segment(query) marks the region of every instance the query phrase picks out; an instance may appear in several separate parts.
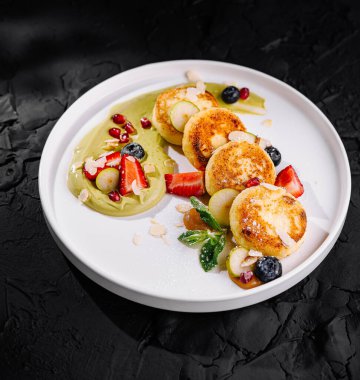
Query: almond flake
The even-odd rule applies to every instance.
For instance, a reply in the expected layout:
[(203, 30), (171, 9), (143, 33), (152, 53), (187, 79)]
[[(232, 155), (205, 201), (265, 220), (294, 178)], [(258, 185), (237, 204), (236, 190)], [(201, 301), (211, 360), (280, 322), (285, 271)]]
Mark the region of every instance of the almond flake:
[(271, 190), (275, 191), (280, 189), (280, 188), (274, 185), (266, 183), (261, 183), (261, 187), (262, 186), (270, 190)]
[(192, 70), (188, 70), (185, 74), (189, 82), (194, 82), (194, 83), (201, 80), (200, 76), (199, 75), (196, 71)]
[(187, 99), (192, 102), (196, 102), (198, 100), (198, 96), (200, 93), (198, 89), (194, 87), (188, 87), (186, 90), (186, 96), (185, 94), (186, 99)]
[(144, 164), (144, 173), (147, 174), (154, 173), (155, 171), (155, 165), (149, 163), (145, 163), (147, 164)]
[(270, 119), (266, 119), (262, 121), (261, 124), (263, 126), (267, 127), (271, 127), (272, 125), (272, 120)]
[(135, 162), (135, 158), (134, 157), (129, 155), (129, 156), (126, 157), (126, 159), (132, 162)]
[(278, 228), (277, 227), (276, 231), (284, 246), (288, 248), (289, 248), (293, 247), (296, 243), (285, 230)]
[(183, 204), (179, 204), (175, 206), (176, 210), (179, 212), (184, 214), (185, 213), (191, 209), (193, 207), (190, 204), (186, 203), (181, 203)]
[(150, 223), (155, 224), (159, 224), (159, 222), (154, 218), (153, 217), (150, 221)]
[(204, 94), (206, 89), (205, 83), (203, 81), (199, 80), (196, 83), (196, 89), (201, 93), (199, 94)]
[(167, 233), (166, 229), (163, 225), (159, 224), (154, 224), (150, 226), (149, 232), (150, 234), (155, 237), (161, 237), (161, 236), (166, 234)]
[(90, 195), (89, 194), (88, 190), (86, 189), (82, 189), (78, 197), (79, 200), (83, 203), (84, 203), (88, 200)]
[(135, 195), (140, 195), (140, 189), (137, 184), (136, 180), (133, 180), (131, 186), (132, 190)]
[(113, 151), (108, 151), (110, 152), (105, 152), (98, 156), (101, 158), (101, 157), (105, 157), (115, 152)]
[(260, 138), (259, 145), (262, 149), (264, 149), (268, 147), (272, 146), (271, 142), (268, 140), (264, 138)]
[(135, 233), (132, 240), (133, 244), (137, 246), (140, 245), (140, 244), (142, 240), (142, 236), (140, 234), (136, 233)]
[(240, 266), (242, 267), (246, 267), (250, 266), (255, 263), (258, 259), (259, 258), (255, 257), (247, 256), (243, 261)]
[(105, 166), (106, 162), (107, 162), (106, 157), (102, 157), (96, 160), (94, 166), (95, 164), (95, 167), (99, 168), (103, 168)]
[(120, 140), (113, 138), (115, 139), (108, 139), (103, 141), (108, 144), (108, 143), (112, 144), (110, 143), (117, 143), (118, 145), (119, 141)]
[(84, 167), (87, 172), (91, 175), (95, 175), (97, 171), (97, 168), (95, 160), (94, 161), (92, 157), (87, 157), (89, 158), (86, 158)]
[(249, 250), (248, 255), (252, 257), (261, 257), (263, 256), (262, 252), (254, 250)]

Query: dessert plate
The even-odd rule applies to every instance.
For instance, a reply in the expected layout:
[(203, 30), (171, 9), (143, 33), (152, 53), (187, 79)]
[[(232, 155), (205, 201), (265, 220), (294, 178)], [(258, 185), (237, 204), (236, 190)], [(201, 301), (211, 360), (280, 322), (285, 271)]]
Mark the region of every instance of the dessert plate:
[[(207, 312), (234, 309), (260, 302), (281, 293), (300, 281), (318, 266), (334, 245), (343, 227), (350, 199), (351, 181), (349, 164), (343, 144), (331, 123), (315, 105), (301, 94), (286, 84), (266, 74), (241, 66), (214, 61), (184, 60), (151, 64), (121, 73), (101, 83), (83, 95), (61, 117), (50, 134), (43, 151), (39, 172), (39, 187), (42, 206), (50, 231), (67, 258), (81, 271), (104, 288), (131, 300), (154, 307), (187, 312)], [(305, 193), (300, 199), (307, 211), (308, 223), (305, 241), (300, 250), (283, 260), (283, 276), (275, 281), (250, 290), (243, 290), (230, 281), (226, 271), (215, 273), (205, 273), (199, 264), (198, 251), (188, 248), (176, 240), (182, 229), (175, 226), (182, 219), (174, 207), (185, 200), (167, 194), (153, 209), (135, 216), (119, 218), (103, 215), (84, 206), (71, 194), (66, 185), (67, 173), (74, 149), (84, 135), (108, 116), (111, 106), (140, 94), (186, 82), (185, 72), (189, 70), (195, 70), (205, 82), (229, 83), (234, 82), (249, 88), (266, 99), (267, 114), (263, 116), (240, 115), (248, 130), (272, 141), (282, 154), (283, 160), (278, 170), (291, 163), (295, 168), (305, 187)], [(148, 234), (151, 217), (166, 226), (168, 231), (168, 244), (161, 239)], [(170, 146), (167, 153), (178, 162), (179, 171), (194, 170), (184, 157)], [(141, 234), (142, 240), (138, 246), (133, 244), (133, 234)]]

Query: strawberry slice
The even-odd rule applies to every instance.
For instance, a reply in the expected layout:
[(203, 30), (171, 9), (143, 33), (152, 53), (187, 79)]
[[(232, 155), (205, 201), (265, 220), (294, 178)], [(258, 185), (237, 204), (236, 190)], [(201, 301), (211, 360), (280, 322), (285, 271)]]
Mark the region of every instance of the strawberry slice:
[(132, 185), (135, 180), (136, 182), (136, 187), (139, 189), (148, 188), (149, 186), (144, 173), (140, 164), (138, 160), (134, 157), (128, 154), (124, 154), (121, 158), (121, 168), (120, 187), (119, 191), (122, 196), (135, 192)]
[(244, 184), (246, 188), (247, 188), (260, 185), (260, 181), (258, 177), (255, 177), (250, 179)]
[(191, 172), (187, 173), (165, 174), (166, 189), (168, 193), (187, 197), (194, 196), (199, 196), (205, 194), (204, 177), (204, 172)]
[(99, 167), (97, 169), (96, 167), (96, 172), (94, 173), (91, 172), (91, 173), (87, 170), (86, 169), (85, 165), (83, 168), (83, 172), (88, 180), (93, 181), (97, 178), (97, 175), (104, 169)]
[(121, 159), (121, 153), (119, 152), (115, 152), (106, 156), (106, 162), (105, 166), (108, 167), (117, 167), (120, 165)]
[(294, 169), (291, 165), (289, 165), (281, 171), (278, 174), (275, 182), (275, 186), (278, 186), (283, 187), (291, 194), (296, 198), (301, 196), (304, 192), (304, 188), (296, 173)]

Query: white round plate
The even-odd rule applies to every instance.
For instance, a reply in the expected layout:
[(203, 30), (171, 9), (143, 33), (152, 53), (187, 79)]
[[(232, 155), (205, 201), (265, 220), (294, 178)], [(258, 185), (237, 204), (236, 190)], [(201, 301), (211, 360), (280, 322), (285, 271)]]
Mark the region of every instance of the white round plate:
[[(43, 151), (39, 172), (39, 186), (42, 205), (49, 228), (58, 244), (71, 262), (90, 278), (107, 289), (121, 296), (146, 305), (165, 309), (190, 312), (205, 312), (235, 309), (259, 302), (281, 293), (300, 281), (318, 266), (336, 242), (345, 220), (350, 198), (351, 184), (349, 164), (343, 145), (332, 124), (316, 106), (297, 91), (280, 81), (255, 70), (227, 63), (208, 61), (185, 60), (150, 64), (116, 75), (93, 88), (74, 103), (59, 120), (49, 136)], [(196, 71), (204, 81), (223, 83), (234, 82), (249, 88), (266, 99), (267, 112), (266, 116), (240, 115), (248, 130), (270, 140), (282, 153), (283, 161), (277, 171), (292, 163), (305, 187), (305, 194), (299, 199), (305, 207), (308, 217), (308, 226), (304, 243), (298, 252), (283, 260), (283, 276), (275, 281), (250, 290), (243, 290), (230, 281), (226, 271), (219, 273), (205, 273), (200, 266), (197, 251), (183, 246), (176, 238), (183, 230), (174, 226), (182, 219), (174, 207), (184, 200), (167, 194), (156, 207), (143, 214), (131, 217), (118, 218), (102, 215), (84, 206), (71, 194), (66, 185), (67, 172), (74, 148), (83, 136), (107, 116), (112, 105), (153, 90), (186, 82), (185, 73), (188, 69)], [(154, 217), (168, 228), (169, 246), (163, 240), (149, 236), (150, 219)], [(169, 147), (169, 154), (178, 161), (179, 171), (195, 170), (184, 158)], [(132, 241), (134, 233), (142, 234), (143, 241), (138, 247)], [(262, 122), (266, 119), (272, 119), (272, 127), (266, 127)]]

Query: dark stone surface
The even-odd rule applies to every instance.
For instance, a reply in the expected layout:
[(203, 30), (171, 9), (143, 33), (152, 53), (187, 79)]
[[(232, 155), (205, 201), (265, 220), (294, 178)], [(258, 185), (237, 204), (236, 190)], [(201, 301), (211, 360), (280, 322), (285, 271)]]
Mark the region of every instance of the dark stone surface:
[[(357, 1), (215, 1), (187, 0), (173, 2), (165, 1), (122, 2), (118, 12), (103, 2), (52, 2), (39, 7), (33, 2), (2, 1), (0, 9), (0, 335), (0, 379), (278, 379), (343, 379), (360, 377), (360, 278), (359, 274), (360, 218), (360, 132), (360, 8)], [(39, 159), (45, 140), (57, 120), (73, 101), (94, 85), (121, 71), (151, 62), (181, 58), (198, 58), (220, 60), (253, 67), (285, 81), (301, 91), (319, 106), (334, 124), (344, 143), (350, 159), (353, 178), (353, 191), (347, 220), (341, 236), (326, 260), (308, 277), (285, 293), (264, 303), (240, 310), (209, 314), (186, 314), (159, 310), (139, 305), (109, 293), (86, 278), (66, 261), (49, 234), (42, 215), (37, 185)]]

